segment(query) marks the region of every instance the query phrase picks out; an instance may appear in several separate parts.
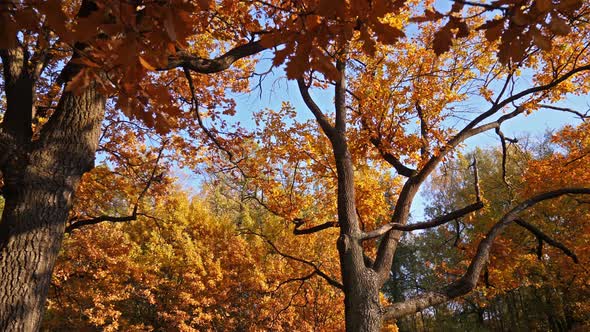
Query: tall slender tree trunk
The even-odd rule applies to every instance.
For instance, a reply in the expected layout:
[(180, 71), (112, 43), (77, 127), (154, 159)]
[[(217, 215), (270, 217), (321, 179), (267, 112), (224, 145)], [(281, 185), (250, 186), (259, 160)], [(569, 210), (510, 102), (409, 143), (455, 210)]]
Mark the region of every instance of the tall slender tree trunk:
[(358, 239), (360, 234), (358, 217), (356, 211), (354, 180), (354, 170), (351, 156), (343, 133), (339, 133), (333, 143), (338, 177), (338, 215), (341, 227), (341, 231), (338, 244), (345, 298), (345, 310), (346, 330), (358, 332), (380, 331), (382, 323), (381, 307), (379, 301), (379, 288), (375, 271), (365, 265), (362, 244)]
[[(44, 127), (38, 140), (14, 141), (8, 156), (3, 156), (2, 172), (5, 183), (3, 189), (5, 204), (0, 223), (0, 331), (38, 331), (43, 317), (44, 307), (54, 265), (62, 242), (65, 225), (72, 202), (72, 198), (82, 175), (93, 167), (105, 105), (105, 98), (92, 84), (81, 92), (64, 92), (55, 112)], [(8, 108), (8, 112), (27, 112), (31, 110), (16, 110)], [(4, 127), (5, 137), (11, 136), (10, 131)], [(20, 98), (17, 94), (7, 98)]]

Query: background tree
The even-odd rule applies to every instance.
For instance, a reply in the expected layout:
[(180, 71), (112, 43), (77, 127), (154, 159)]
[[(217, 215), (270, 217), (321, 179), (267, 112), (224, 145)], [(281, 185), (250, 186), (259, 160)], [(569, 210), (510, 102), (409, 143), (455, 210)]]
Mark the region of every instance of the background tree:
[[(52, 283), (47, 316), (43, 328), (49, 330), (66, 329), (135, 330), (173, 329), (190, 331), (211, 330), (251, 330), (266, 329), (296, 331), (342, 329), (341, 296), (339, 291), (313, 277), (315, 271), (308, 266), (279, 254), (275, 249), (286, 252), (298, 248), (298, 255), (325, 258), (336, 251), (326, 251), (322, 246), (324, 236), (290, 238), (286, 236), (287, 230), (266, 211), (253, 209), (232, 195), (230, 189), (211, 187), (190, 202), (186, 194), (171, 186), (165, 195), (158, 197), (156, 205), (151, 208), (149, 217), (138, 215), (138, 220), (113, 226), (104, 224), (73, 231), (66, 239), (63, 252), (58, 260)], [(246, 228), (257, 233), (245, 232)]]
[[(439, 306), (398, 322), (401, 330), (452, 329), (528, 330), (532, 329), (565, 330), (586, 325), (588, 320), (587, 311), (576, 309), (585, 307), (583, 298), (588, 291), (582, 280), (586, 279), (584, 234), (583, 223), (579, 222), (587, 213), (586, 206), (565, 197), (554, 204), (542, 204), (532, 209), (497, 240), (485, 271), (484, 280), (474, 293), (463, 299)], [(442, 210), (463, 205), (472, 193), (473, 174), (469, 167), (474, 157), (478, 160), (482, 196), (487, 205), (474, 216), (463, 218), (434, 230), (429, 230), (409, 238), (407, 243), (396, 253), (395, 276), (390, 282), (390, 296), (405, 298), (432, 289), (442, 282), (457, 278), (473, 253), (479, 240), (512, 200), (540, 184), (530, 180), (529, 176), (550, 176), (537, 168), (538, 163), (563, 168), (567, 162), (556, 162), (556, 156), (573, 161), (581, 155), (575, 151), (559, 153), (556, 145), (566, 137), (567, 144), (583, 146), (581, 137), (569, 139), (574, 127), (570, 127), (549, 137), (555, 142), (527, 143), (512, 145), (508, 148), (505, 183), (502, 174), (502, 150), (478, 150), (446, 165), (431, 182), (430, 190), (431, 200), (429, 214), (438, 214)], [(583, 175), (576, 180), (566, 175), (560, 185), (588, 185)], [(544, 181), (541, 191), (551, 189), (552, 183)], [(578, 164), (576, 170), (585, 173), (584, 165)], [(577, 128), (582, 133), (587, 125), (583, 124)], [(403, 254), (412, 249), (413, 256)]]

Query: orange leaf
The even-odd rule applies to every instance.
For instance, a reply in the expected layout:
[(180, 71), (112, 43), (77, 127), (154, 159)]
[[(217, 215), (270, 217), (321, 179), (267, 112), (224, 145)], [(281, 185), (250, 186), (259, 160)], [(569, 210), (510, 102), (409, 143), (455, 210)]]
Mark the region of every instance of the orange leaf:
[(539, 12), (545, 12), (549, 11), (553, 8), (553, 4), (551, 0), (536, 0), (535, 5), (535, 6)]
[(174, 24), (172, 13), (170, 9), (169, 8), (166, 12), (166, 16), (163, 23), (166, 32), (171, 41), (176, 41), (177, 37), (175, 29)]
[(549, 25), (549, 29), (553, 32), (559, 35), (568, 35), (571, 30), (568, 24), (562, 19), (558, 17), (554, 16), (554, 18), (553, 16)]
[(501, 37), (504, 25), (503, 24), (504, 20), (494, 20), (487, 22), (478, 28), (476, 29), (479, 30), (485, 30), (485, 37), (489, 42), (493, 42), (497, 40)]
[(139, 56), (139, 61), (142, 66), (146, 69), (152, 71), (156, 71), (156, 68), (149, 63), (141, 56)]
[(452, 34), (448, 26), (445, 26), (435, 33), (434, 37), (433, 46), (435, 54), (439, 55), (446, 52), (451, 49), (452, 43)]
[(373, 29), (376, 34), (379, 41), (385, 44), (394, 44), (400, 38), (404, 37), (406, 35), (400, 30), (392, 26), (378, 22), (374, 22), (372, 26)]
[(546, 36), (542, 35), (541, 32), (535, 29), (536, 30), (531, 30), (532, 35), (534, 44), (538, 46), (541, 49), (546, 51), (550, 51), (552, 47), (551, 39)]

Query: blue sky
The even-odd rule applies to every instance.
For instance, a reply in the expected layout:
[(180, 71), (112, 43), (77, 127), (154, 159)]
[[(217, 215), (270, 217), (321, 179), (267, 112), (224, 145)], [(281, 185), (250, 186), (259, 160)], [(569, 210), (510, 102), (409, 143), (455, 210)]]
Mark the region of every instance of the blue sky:
[[(238, 121), (246, 127), (254, 127), (254, 122), (251, 114), (266, 108), (277, 109), (281, 107), (282, 102), (289, 102), (297, 111), (299, 121), (312, 118), (311, 114), (303, 102), (295, 82), (287, 80), (281, 68), (273, 68), (272, 72), (265, 76), (259, 88), (250, 93), (235, 96), (238, 111), (233, 121)], [(507, 137), (521, 137), (525, 136), (540, 137), (548, 131), (554, 131), (568, 124), (577, 124), (581, 121), (572, 114), (547, 109), (543, 109), (528, 115), (521, 115), (502, 124), (502, 130)], [(478, 147), (499, 146), (499, 139), (492, 130), (467, 140), (462, 151), (468, 151)], [(570, 96), (555, 105), (567, 107), (583, 112), (590, 108), (590, 99), (586, 96)], [(312, 95), (319, 106), (327, 113), (333, 112), (333, 93), (329, 91), (312, 91)], [(418, 220), (422, 218), (425, 201), (422, 196), (415, 200), (412, 210), (414, 218)], [(271, 53), (262, 54), (266, 59), (260, 61), (256, 72), (264, 72), (269, 69)], [(437, 9), (444, 12), (449, 9), (452, 1), (446, 0), (437, 0), (435, 5)], [(469, 106), (484, 111), (488, 108), (489, 104), (473, 102)], [(526, 85), (531, 79), (525, 74), (520, 78), (521, 84)], [(187, 179), (189, 183), (199, 182), (199, 179), (193, 177), (192, 179)], [(252, 81), (254, 86), (259, 82)], [(457, 128), (461, 127), (460, 123)]]
[[(280, 68), (276, 68), (263, 81), (261, 87), (250, 93), (235, 96), (238, 110), (235, 120), (247, 127), (254, 127), (254, 122), (251, 115), (255, 112), (265, 108), (278, 109), (284, 101), (291, 103), (297, 111), (299, 120), (312, 118), (311, 114), (303, 102), (295, 81), (288, 81)], [(502, 129), (507, 137), (521, 137), (530, 135), (534, 137), (540, 137), (549, 130), (556, 130), (568, 124), (577, 124), (581, 121), (571, 114), (547, 109), (543, 109), (528, 115), (521, 115), (503, 124)], [(492, 130), (467, 140), (463, 151), (468, 151), (478, 147), (499, 146), (499, 139)], [(568, 98), (556, 104), (565, 107), (569, 107), (584, 112), (589, 108), (590, 100), (587, 96), (569, 96)], [(320, 107), (327, 113), (333, 111), (333, 96), (331, 91), (312, 91), (313, 96)], [(412, 216), (415, 221), (423, 220), (424, 216), (423, 210), (427, 201), (423, 195), (419, 195), (412, 205)], [(181, 182), (195, 189), (200, 181), (199, 176), (182, 170), (179, 174)], [(489, 105), (481, 104), (481, 111), (485, 110)], [(259, 64), (260, 71), (268, 69)]]
[[(266, 76), (260, 87), (251, 93), (236, 96), (237, 107), (238, 111), (235, 120), (248, 127), (253, 127), (252, 113), (266, 108), (277, 109), (281, 108), (281, 103), (286, 101), (292, 104), (297, 111), (299, 120), (310, 119), (312, 115), (303, 102), (297, 87), (296, 82), (287, 80), (283, 71), (279, 68), (274, 68), (272, 73)], [(540, 137), (548, 131), (556, 130), (568, 124), (577, 124), (581, 121), (572, 114), (547, 109), (543, 109), (528, 115), (521, 115), (502, 124), (502, 130), (507, 137), (522, 137), (527, 136)], [(479, 147), (499, 146), (499, 139), (492, 130), (469, 139), (465, 143), (464, 152)], [(556, 105), (572, 108), (584, 112), (589, 108), (590, 100), (587, 96), (570, 96)], [(331, 91), (312, 91), (312, 95), (317, 103), (326, 113), (333, 112), (333, 95)], [(423, 210), (427, 200), (419, 194), (412, 207), (412, 214), (415, 221), (423, 220)], [(259, 66), (259, 73), (269, 69), (264, 61)], [(485, 110), (490, 106), (482, 103), (479, 105), (470, 103), (470, 106), (481, 106), (481, 111)]]

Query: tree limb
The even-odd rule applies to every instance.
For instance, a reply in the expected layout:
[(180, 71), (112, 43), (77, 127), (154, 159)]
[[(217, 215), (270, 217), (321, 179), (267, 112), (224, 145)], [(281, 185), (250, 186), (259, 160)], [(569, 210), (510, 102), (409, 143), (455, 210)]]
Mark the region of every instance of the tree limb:
[(579, 263), (578, 257), (568, 248), (563, 244), (553, 239), (544, 233), (538, 228), (531, 224), (521, 219), (515, 219), (514, 222), (520, 226), (526, 229), (536, 236), (541, 245), (543, 241), (550, 245), (559, 249), (565, 254), (571, 258), (575, 263)]
[(32, 136), (32, 124), (34, 105), (33, 95), (34, 89), (34, 80), (28, 66), (29, 58), (29, 52), (23, 47), (18, 46), (10, 49), (0, 49), (0, 58), (2, 58), (4, 86), (6, 101), (6, 109), (2, 120), (1, 125), (5, 132), (13, 136), (18, 143), (23, 144), (28, 143)]
[(303, 282), (308, 280), (310, 279), (318, 273), (315, 270), (310, 273), (304, 276), (300, 277), (290, 278), (286, 280), (280, 282), (274, 290), (268, 293), (275, 293), (283, 286), (287, 284), (292, 282), (299, 281)]
[(421, 157), (425, 159), (428, 158), (429, 154), (428, 147), (429, 147), (428, 134), (428, 125), (425, 118), (423, 110), (419, 102), (417, 101), (416, 100), (415, 107), (420, 121), (421, 143), (421, 147), (420, 149), (421, 153)]
[[(208, 59), (192, 55), (184, 51), (179, 51), (174, 55), (168, 57), (168, 64), (164, 67), (159, 68), (156, 70), (163, 71), (175, 68), (186, 68), (199, 73), (207, 74), (219, 72), (229, 68), (232, 64), (238, 60), (258, 53), (269, 48), (269, 47), (261, 45), (260, 41), (254, 41), (236, 47), (216, 58), (212, 59)], [(276, 44), (271, 47), (277, 46)]]
[(318, 232), (322, 230), (334, 227), (339, 227), (339, 223), (331, 221), (318, 225), (304, 229), (300, 229), (300, 228), (305, 222), (303, 219), (297, 218), (292, 221), (295, 225), (293, 232), (294, 235), (299, 235), (310, 234)]
[(297, 81), (300, 93), (305, 103), (311, 112), (312, 112), (320, 126), (329, 139), (332, 140), (335, 134), (335, 129), (332, 125), (327, 117), (323, 113), (319, 107), (315, 102), (309, 93), (308, 87), (305, 83), (303, 78), (298, 78)]
[(336, 114), (335, 129), (340, 133), (344, 134), (346, 131), (346, 82), (345, 69), (346, 71), (345, 61), (337, 60), (336, 63), (336, 68), (338, 72), (338, 78), (335, 83), (335, 108)]
[(584, 113), (582, 113), (573, 109), (564, 107), (560, 107), (551, 105), (541, 104), (540, 107), (559, 111), (571, 113), (576, 115), (581, 119), (584, 121), (590, 117), (589, 112), (590, 114), (590, 110), (589, 110)]
[(158, 168), (158, 164), (160, 160), (166, 144), (166, 142), (164, 142), (158, 153), (158, 155), (155, 161), (155, 164), (152, 170), (149, 178), (140, 194), (138, 196), (134, 205), (131, 215), (127, 216), (111, 216), (105, 215), (79, 220), (72, 220), (65, 230), (65, 233), (71, 233), (73, 230), (107, 221), (116, 223), (119, 222), (125, 222), (132, 221), (136, 220), (138, 215), (144, 215), (138, 212), (139, 203), (143, 198), (151, 185), (158, 176), (156, 176), (156, 172)]
[(459, 279), (438, 291), (423, 294), (399, 303), (395, 303), (385, 308), (383, 316), (385, 320), (396, 319), (418, 312), (429, 307), (444, 303), (457, 297), (467, 294), (475, 288), (478, 280), (483, 269), (488, 260), (490, 251), (494, 240), (502, 231), (506, 227), (511, 223), (516, 221), (518, 214), (540, 202), (569, 194), (590, 194), (590, 188), (564, 188), (558, 190), (552, 191), (537, 195), (520, 203), (503, 216), (488, 232), (485, 238), (481, 241), (468, 269), (464, 275)]
[(183, 67), (184, 73), (188, 83), (191, 96), (191, 105), (200, 128), (204, 131), (206, 135), (215, 145), (219, 149), (227, 154), (230, 162), (233, 162), (233, 153), (229, 150), (222, 146), (222, 145), (217, 138), (205, 125), (202, 119), (199, 109), (199, 102), (196, 96), (196, 93), (192, 77), (188, 67)]
[(383, 236), (385, 234), (391, 230), (406, 231), (411, 231), (432, 228), (449, 222), (466, 215), (469, 213), (476, 211), (484, 207), (483, 202), (479, 201), (460, 209), (438, 217), (426, 222), (422, 222), (413, 224), (409, 224), (389, 223), (384, 225), (379, 228), (361, 235), (361, 240), (365, 241)]
[(250, 230), (243, 230), (243, 234), (249, 234), (257, 236), (263, 239), (268, 245), (272, 247), (275, 252), (281, 256), (304, 264), (309, 266), (313, 268), (316, 274), (326, 280), (330, 285), (339, 289), (343, 291), (343, 285), (322, 271), (320, 270), (319, 266), (314, 263), (301, 258), (297, 257), (284, 253), (278, 249), (276, 245), (265, 236)]
[(401, 175), (406, 177), (410, 177), (414, 176), (417, 172), (416, 170), (408, 167), (402, 164), (400, 160), (392, 154), (384, 150), (381, 146), (381, 140), (375, 136), (370, 138), (371, 143), (375, 146), (381, 155), (384, 160), (394, 167), (397, 173)]

